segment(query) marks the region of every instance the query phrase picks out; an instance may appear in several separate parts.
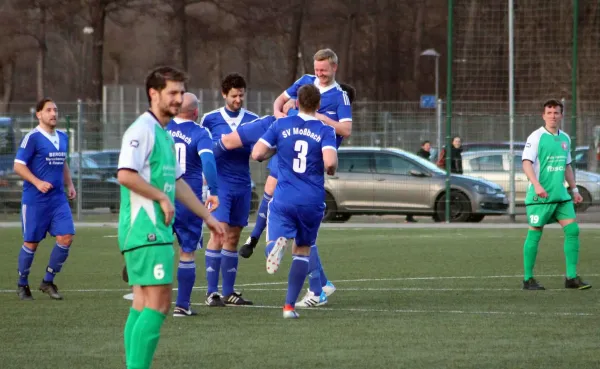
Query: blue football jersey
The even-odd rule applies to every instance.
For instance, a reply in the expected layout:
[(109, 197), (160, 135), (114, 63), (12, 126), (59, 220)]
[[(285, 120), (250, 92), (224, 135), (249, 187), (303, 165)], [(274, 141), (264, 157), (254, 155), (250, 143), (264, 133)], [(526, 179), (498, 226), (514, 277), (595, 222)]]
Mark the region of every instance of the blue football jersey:
[(264, 134), (271, 125), (276, 119), (274, 116), (267, 115), (249, 122), (241, 124), (237, 131), (240, 137), (241, 141), (244, 146), (251, 146), (255, 144)]
[(205, 152), (212, 153), (212, 138), (208, 130), (194, 122), (178, 118), (174, 118), (166, 127), (167, 132), (173, 137), (175, 144), (175, 150), (178, 163), (183, 173), (183, 178), (200, 198), (202, 194), (203, 176), (203, 169), (200, 155)]
[[(319, 81), (316, 76), (307, 74), (298, 79), (294, 84), (285, 91), (286, 96), (290, 98), (297, 99), (297, 93), (300, 87), (307, 84), (314, 84), (319, 90), (321, 94), (321, 103), (318, 112), (327, 116), (335, 121), (341, 122), (352, 121), (352, 111), (349, 99), (346, 92), (342, 90), (339, 84), (336, 82), (327, 87), (323, 87), (319, 86)], [(342, 142), (343, 138), (342, 136), (336, 135), (336, 146), (338, 149)]]
[(31, 204), (35, 202), (39, 202), (59, 200), (65, 200), (63, 172), (68, 150), (68, 136), (64, 132), (56, 130), (53, 136), (39, 127), (37, 127), (30, 132), (23, 138), (16, 154), (15, 161), (16, 162), (27, 166), (34, 176), (41, 180), (52, 184), (53, 188), (45, 194), (41, 192), (30, 182), (24, 180), (23, 189), (22, 200), (24, 204)]
[(309, 204), (322, 205), (325, 197), (324, 176), (325, 171), (322, 151), (327, 149), (336, 150), (336, 140), (334, 128), (326, 125), (316, 118), (301, 113), (296, 116), (281, 118), (274, 122), (260, 140), (271, 148), (276, 148), (278, 159), (278, 181), (273, 199), (292, 204), (304, 205)]
[[(249, 162), (251, 151), (251, 147), (245, 145), (244, 147), (228, 151), (216, 157), (216, 161), (219, 183), (219, 188), (239, 189), (250, 188), (251, 182)], [(257, 115), (242, 108), (237, 115), (232, 117), (224, 107), (205, 114), (201, 120), (201, 126), (208, 129), (215, 141), (219, 140), (222, 135), (230, 133), (236, 130), (242, 124), (257, 119)]]

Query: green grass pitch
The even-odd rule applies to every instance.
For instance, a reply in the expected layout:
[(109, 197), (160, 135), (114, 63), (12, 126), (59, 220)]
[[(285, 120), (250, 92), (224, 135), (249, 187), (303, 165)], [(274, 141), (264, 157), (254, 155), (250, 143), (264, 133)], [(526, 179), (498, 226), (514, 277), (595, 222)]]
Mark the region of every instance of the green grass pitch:
[[(320, 252), (328, 275), (338, 288), (326, 306), (312, 310), (299, 310), (300, 319), (293, 321), (281, 319), (290, 259), (289, 252), (279, 272), (272, 277), (265, 272), (262, 244), (251, 259), (240, 259), (237, 289), (257, 305), (249, 308), (209, 308), (204, 305), (204, 254), (200, 250), (196, 287), (191, 297), (200, 316), (192, 318), (166, 318), (152, 368), (511, 368), (591, 368), (600, 365), (597, 343), (600, 313), (597, 289), (600, 231), (583, 229), (581, 233), (580, 274), (595, 287), (585, 291), (564, 290), (563, 286), (564, 262), (561, 230), (549, 229), (543, 235), (535, 273), (547, 291), (521, 291), (522, 245), (527, 230), (477, 229), (322, 229), (319, 235)], [(78, 228), (69, 259), (55, 280), (65, 300), (54, 302), (37, 290), (54, 240), (48, 239), (39, 246), (30, 277), (35, 302), (21, 302), (15, 294), (17, 257), (21, 242), (20, 229), (0, 229), (2, 244), (0, 251), (0, 367), (4, 369), (51, 369), (125, 368), (121, 335), (130, 304), (121, 297), (129, 290), (119, 277), (123, 261), (117, 247), (116, 228)]]

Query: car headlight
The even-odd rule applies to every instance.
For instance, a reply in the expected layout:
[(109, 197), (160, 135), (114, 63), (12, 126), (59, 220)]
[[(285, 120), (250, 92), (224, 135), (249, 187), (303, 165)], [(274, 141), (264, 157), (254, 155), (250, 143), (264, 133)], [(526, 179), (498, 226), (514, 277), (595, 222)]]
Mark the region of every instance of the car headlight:
[(475, 191), (481, 194), (489, 194), (491, 195), (496, 194), (496, 190), (493, 188), (485, 185), (479, 184), (477, 184), (472, 187), (476, 190)]

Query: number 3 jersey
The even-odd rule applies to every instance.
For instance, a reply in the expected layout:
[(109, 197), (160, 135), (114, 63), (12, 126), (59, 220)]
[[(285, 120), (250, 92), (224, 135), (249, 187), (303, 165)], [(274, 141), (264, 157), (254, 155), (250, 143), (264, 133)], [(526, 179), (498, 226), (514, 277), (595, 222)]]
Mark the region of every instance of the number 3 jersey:
[(532, 162), (535, 173), (539, 182), (548, 194), (548, 198), (540, 198), (536, 195), (534, 187), (531, 183), (528, 187), (525, 202), (526, 205), (545, 203), (556, 203), (572, 200), (565, 186), (565, 174), (566, 166), (571, 163), (570, 144), (570, 139), (568, 135), (560, 129), (556, 135), (548, 131), (545, 127), (541, 127), (530, 135), (527, 140), (522, 156), (522, 160), (528, 160)]
[(284, 203), (302, 205), (312, 204), (322, 205), (325, 197), (324, 182), (324, 173), (323, 150), (336, 150), (336, 138), (334, 128), (326, 125), (314, 117), (301, 113), (296, 116), (287, 117), (276, 120), (270, 127), (260, 140), (270, 148), (276, 148), (278, 157), (278, 181), (273, 200)]
[[(177, 163), (173, 140), (151, 112), (146, 112), (139, 117), (126, 131), (123, 137), (118, 166), (119, 170), (132, 170), (137, 172), (145, 181), (167, 195), (173, 204), (175, 199), (175, 182), (183, 175)], [(159, 202), (146, 198), (121, 185), (121, 199), (119, 219), (118, 239), (121, 252), (126, 252), (139, 247), (172, 244), (174, 240), (172, 227), (173, 219), (169, 224), (165, 224), (165, 218)]]

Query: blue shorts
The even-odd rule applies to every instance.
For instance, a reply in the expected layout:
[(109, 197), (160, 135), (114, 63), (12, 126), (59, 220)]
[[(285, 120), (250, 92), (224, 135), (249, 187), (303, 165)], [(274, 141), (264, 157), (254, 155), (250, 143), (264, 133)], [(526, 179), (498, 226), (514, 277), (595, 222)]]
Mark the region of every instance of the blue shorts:
[(173, 230), (178, 240), (178, 242), (183, 252), (190, 253), (202, 248), (203, 246), (203, 220), (183, 205), (176, 202), (176, 206), (175, 218), (173, 226)]
[(267, 237), (268, 241), (273, 241), (280, 237), (284, 237), (288, 239), (295, 238), (296, 245), (301, 246), (313, 246), (316, 242), (318, 232), (325, 210), (325, 205), (300, 205), (288, 204), (272, 200), (269, 204), (267, 219)]
[(274, 177), (272, 178), (278, 179), (278, 155), (276, 154), (271, 157), (267, 167), (269, 170), (269, 176)]
[(75, 230), (71, 210), (68, 202), (65, 197), (64, 200), (50, 201), (46, 203), (26, 204), (22, 204), (21, 211), (22, 232), (24, 242), (38, 243), (44, 239), (49, 232), (53, 237), (67, 235), (75, 235)]
[(248, 225), (248, 220), (250, 212), (252, 193), (250, 186), (246, 189), (236, 190), (220, 187), (219, 190), (219, 207), (211, 214), (220, 222), (225, 223), (232, 227), (244, 227)]

